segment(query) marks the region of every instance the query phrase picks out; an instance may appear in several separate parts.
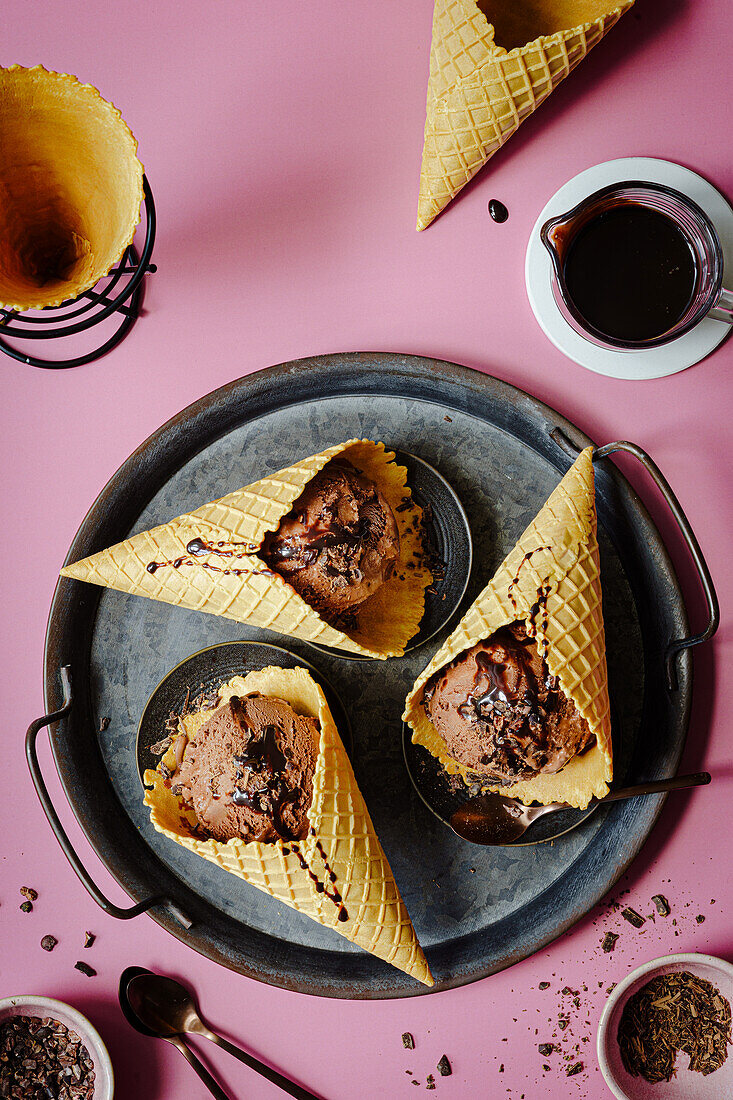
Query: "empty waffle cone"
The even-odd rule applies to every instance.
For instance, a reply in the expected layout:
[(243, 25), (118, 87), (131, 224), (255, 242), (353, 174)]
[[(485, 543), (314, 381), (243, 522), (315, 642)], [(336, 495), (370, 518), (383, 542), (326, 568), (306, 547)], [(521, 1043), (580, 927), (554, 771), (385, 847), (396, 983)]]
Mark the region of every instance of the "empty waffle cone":
[[(407, 472), (379, 442), (351, 440), (332, 447), (159, 527), (131, 536), (127, 540), (62, 569), (61, 575), (270, 629), (311, 642), (365, 656), (382, 659), (400, 655), (418, 629), (424, 610), (424, 592), (432, 577), (423, 562), (421, 523), (422, 511), (412, 499), (406, 483)], [(392, 574), (373, 595), (356, 609), (356, 626), (342, 629), (330, 624), (257, 555), (266, 534), (276, 528), (313, 477), (339, 454), (375, 483), (393, 510), (400, 534), (400, 556)], [(193, 555), (186, 549), (193, 539), (203, 539), (213, 548), (209, 555)]]
[[(224, 843), (202, 837), (194, 814), (175, 796), (158, 770), (145, 772), (146, 801), (154, 828), (169, 838), (321, 924), (429, 986), (434, 982), (391, 870), (378, 839), (346, 753), (322, 691), (306, 670), (269, 667), (229, 681), (217, 692), (223, 704), (233, 696), (256, 692), (286, 700), (298, 713), (319, 719), (320, 741), (313, 779), (313, 800), (308, 814), (310, 833), (304, 841), (248, 842), (236, 838)], [(193, 736), (214, 711), (202, 710), (180, 719), (188, 736)], [(323, 882), (332, 882), (340, 901), (323, 889)], [(174, 766), (175, 751), (172, 747), (163, 762)]]
[(435, 0), (424, 142), (416, 229), (424, 230), (464, 186), (600, 40), (632, 4), (633, 0), (539, 0), (531, 5), (515, 0)]
[(41, 65), (30, 69), (16, 66), (0, 70), (0, 290), (0, 306), (19, 311), (56, 306), (89, 290), (111, 270), (133, 240), (143, 196), (143, 169), (137, 157), (137, 142), (117, 110), (90, 85), (80, 83), (75, 76), (46, 71)]
[[(559, 772), (539, 775), (508, 787), (484, 787), (528, 803), (564, 802), (585, 809), (591, 798), (606, 795), (613, 774), (610, 715), (602, 606), (591, 447), (584, 450), (458, 625), (417, 680), (406, 701), (404, 719), (413, 731), (412, 741), (427, 748), (449, 772), (467, 778), (481, 774), (481, 767), (467, 768), (448, 755), (445, 743), (424, 711), (423, 688), (432, 675), (462, 653), (511, 622), (523, 621), (529, 634), (537, 636), (549, 670), (587, 722), (597, 741), (590, 749), (571, 758)], [(547, 617), (538, 624), (537, 603), (542, 591)]]

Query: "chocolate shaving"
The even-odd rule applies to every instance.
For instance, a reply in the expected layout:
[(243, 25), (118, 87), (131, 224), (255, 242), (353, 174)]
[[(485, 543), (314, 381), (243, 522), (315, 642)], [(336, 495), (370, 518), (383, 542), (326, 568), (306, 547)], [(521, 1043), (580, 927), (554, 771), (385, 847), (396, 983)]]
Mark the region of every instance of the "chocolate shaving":
[(633, 1076), (640, 1076), (652, 1083), (671, 1080), (676, 1073), (675, 1062), (678, 1050), (688, 1054), (690, 1059), (689, 1070), (707, 1075), (719, 1069), (728, 1057), (728, 1045), (731, 1041), (731, 1010), (729, 1002), (711, 983), (687, 971), (658, 975), (627, 1000), (618, 1026), (617, 1039), (625, 1068)]
[(578, 1073), (582, 1072), (584, 1067), (582, 1062), (579, 1062), (567, 1067), (565, 1071), (566, 1075), (569, 1076), (577, 1075)]
[(542, 1056), (547, 1057), (553, 1053), (557, 1048), (554, 1043), (541, 1043), (538, 1047), (538, 1051)]
[(660, 894), (656, 894), (651, 899), (655, 906), (659, 915), (665, 917), (669, 915), (671, 911), (669, 903), (665, 896)]
[(641, 928), (645, 922), (645, 918), (632, 908), (631, 907), (627, 907), (622, 910), (621, 916), (636, 929)]
[(96, 935), (89, 931), (85, 931), (85, 937), (84, 948), (90, 948), (95, 941)]

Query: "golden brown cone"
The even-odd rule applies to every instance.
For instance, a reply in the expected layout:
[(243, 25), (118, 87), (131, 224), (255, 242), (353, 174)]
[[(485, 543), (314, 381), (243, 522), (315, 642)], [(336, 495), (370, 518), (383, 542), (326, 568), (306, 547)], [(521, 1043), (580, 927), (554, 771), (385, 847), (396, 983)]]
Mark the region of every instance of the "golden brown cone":
[[(357, 654), (382, 659), (400, 655), (418, 629), (424, 610), (424, 592), (432, 577), (424, 565), (420, 530), (421, 508), (411, 500), (406, 468), (394, 463), (394, 453), (385, 451), (384, 445), (366, 440), (351, 440), (332, 447), (156, 528), (131, 536), (127, 540), (62, 569), (61, 575), (267, 628), (285, 634)], [(242, 576), (213, 572), (196, 563), (179, 568), (163, 567), (151, 574), (146, 569), (151, 562), (172, 562), (189, 556), (185, 548), (193, 538), (203, 536), (208, 542), (240, 543), (259, 548), (267, 531), (275, 530), (309, 481), (335, 456), (342, 455), (375, 482), (395, 514), (400, 534), (400, 557), (392, 575), (358, 610), (355, 628), (341, 630), (325, 621), (282, 577), (271, 572), (255, 551), (231, 564), (248, 572)], [(208, 560), (225, 568), (228, 560), (213, 556)]]
[[(481, 768), (468, 769), (448, 756), (445, 744), (426, 714), (422, 702), (424, 686), (433, 673), (503, 626), (521, 619), (531, 634), (537, 633), (550, 673), (558, 678), (563, 691), (575, 704), (597, 738), (594, 747), (574, 757), (556, 774), (541, 774), (528, 781), (494, 789), (527, 803), (534, 801), (544, 804), (559, 801), (584, 809), (591, 798), (605, 795), (613, 775), (610, 716), (601, 593), (592, 453), (589, 446), (580, 455), (469, 610), (417, 680), (406, 700), (404, 719), (413, 730), (413, 742), (423, 745), (454, 775), (480, 774)], [(546, 602), (547, 623), (538, 624), (534, 609), (541, 587), (550, 587)]]
[[(223, 843), (197, 835), (195, 817), (173, 793), (157, 771), (145, 772), (146, 800), (154, 827), (170, 839), (333, 930), (426, 985), (433, 985), (433, 978), (372, 823), (351, 766), (322, 691), (304, 668), (286, 669), (271, 667), (232, 679), (218, 692), (221, 701), (254, 691), (286, 700), (296, 712), (319, 719), (320, 741), (313, 781), (313, 800), (308, 815), (313, 834), (300, 842), (247, 843), (237, 838)], [(294, 848), (298, 847), (312, 872), (323, 882), (327, 873), (316, 842), (320, 844), (349, 918), (338, 920), (339, 906), (322, 892), (318, 892), (307, 870), (303, 869)], [(213, 712), (204, 710), (182, 719), (187, 733), (192, 736)]]
[[(461, 189), (600, 40), (635, 0), (542, 0), (529, 6), (518, 0), (488, 0), (480, 6), (475, 0), (435, 0), (425, 129), (417, 223), (417, 230), (425, 229)], [(495, 36), (514, 46), (508, 50), (497, 44)]]
[(56, 306), (91, 289), (122, 256), (133, 239), (143, 196), (143, 168), (137, 157), (137, 143), (118, 110), (90, 85), (80, 83), (75, 76), (48, 71), (40, 65), (29, 69), (17, 65), (0, 70), (0, 284), (0, 306), (19, 311)]

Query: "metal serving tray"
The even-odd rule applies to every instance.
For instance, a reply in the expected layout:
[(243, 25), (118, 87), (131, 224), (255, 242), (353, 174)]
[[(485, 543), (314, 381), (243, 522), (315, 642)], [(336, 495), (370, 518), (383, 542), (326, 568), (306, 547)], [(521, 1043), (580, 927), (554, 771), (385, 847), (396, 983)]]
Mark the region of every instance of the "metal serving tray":
[[(484, 850), (461, 841), (430, 813), (410, 785), (402, 757), (400, 714), (409, 687), (453, 625), (400, 660), (354, 662), (270, 632), (64, 579), (53, 597), (45, 653), (45, 685), (48, 714), (28, 730), (28, 755), (37, 788), (62, 845), (88, 889), (108, 912), (126, 918), (148, 909), (153, 919), (200, 953), (251, 977), (306, 993), (349, 998), (403, 997), (425, 992), (407, 976), (154, 832), (143, 808), (135, 754), (135, 734), (146, 700), (165, 673), (190, 654), (223, 641), (246, 639), (272, 642), (310, 660), (330, 681), (352, 717), (355, 772), (440, 990), (477, 980), (533, 953), (569, 928), (605, 894), (642, 847), (662, 807), (663, 795), (602, 807), (552, 844)], [(379, 353), (322, 356), (273, 367), (234, 382), (197, 401), (152, 435), (123, 465), (95, 501), (66, 558), (78, 559), (337, 442), (358, 435), (422, 456), (451, 483), (469, 515), (474, 543), (474, 568), (460, 612), (466, 609), (588, 439), (558, 413), (510, 385), (466, 368), (430, 359)], [(595, 465), (611, 696), (621, 735), (615, 775), (625, 783), (675, 774), (688, 726), (692, 681), (689, 645), (710, 635), (718, 622), (714, 593), (694, 537), (678, 514), (706, 586), (711, 621), (703, 636), (690, 640), (684, 602), (668, 554), (642, 503), (602, 450)], [(48, 799), (34, 752), (38, 730), (49, 723), (54, 758), (74, 813), (94, 849), (135, 903), (128, 910), (111, 904), (91, 881), (64, 835)]]

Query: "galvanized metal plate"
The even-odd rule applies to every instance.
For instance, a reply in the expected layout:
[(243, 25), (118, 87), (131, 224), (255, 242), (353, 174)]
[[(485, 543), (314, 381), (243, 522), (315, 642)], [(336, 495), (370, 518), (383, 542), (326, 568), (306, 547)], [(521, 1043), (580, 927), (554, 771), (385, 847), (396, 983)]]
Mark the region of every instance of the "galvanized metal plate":
[[(191, 930), (182, 929), (163, 904), (150, 912), (157, 921), (195, 949), (240, 972), (290, 989), (330, 996), (376, 998), (423, 993), (408, 977), (155, 833), (142, 806), (135, 751), (135, 731), (147, 698), (168, 670), (201, 648), (232, 640), (273, 641), (310, 660), (330, 679), (352, 718), (356, 775), (440, 989), (478, 979), (533, 953), (569, 927), (601, 898), (641, 848), (662, 806), (661, 795), (606, 806), (550, 846), (481, 850), (460, 840), (435, 819), (411, 788), (402, 757), (400, 714), (409, 687), (449, 630), (447, 626), (426, 646), (390, 662), (355, 662), (249, 627), (64, 579), (54, 596), (46, 648), (47, 709), (59, 705), (58, 669), (70, 663), (77, 691), (73, 712), (52, 732), (52, 746), (64, 787), (82, 828), (99, 855), (133, 899), (163, 892), (195, 921)], [(383, 354), (344, 354), (299, 361), (246, 377), (203, 398), (155, 433), (120, 469), (96, 501), (74, 541), (67, 560), (77, 559), (351, 436), (371, 437), (424, 458), (455, 488), (469, 517), (477, 553), (462, 609), (474, 598), (571, 462), (550, 434), (557, 427), (579, 447), (591, 442), (562, 416), (514, 388), (477, 372), (434, 360)], [(616, 762), (628, 782), (673, 774), (681, 755), (689, 717), (692, 659), (682, 654), (678, 692), (668, 693), (662, 659), (669, 640), (687, 633), (685, 606), (665, 547), (638, 498), (608, 459), (596, 471), (610, 687), (628, 740), (627, 757)], [(111, 720), (100, 734), (101, 717)]]
[(142, 712), (136, 737), (136, 753), (138, 773), (142, 785), (145, 771), (156, 767), (162, 754), (154, 749), (163, 739), (167, 721), (170, 715), (180, 715), (185, 711), (190, 700), (199, 695), (215, 694), (219, 687), (236, 675), (243, 676), (250, 672), (272, 666), (283, 668), (305, 667), (323, 691), (347, 753), (351, 756), (353, 751), (353, 740), (349, 716), (334, 689), (313, 664), (281, 647), (255, 642), (228, 642), (203, 649), (187, 658), (167, 673), (153, 691)]

